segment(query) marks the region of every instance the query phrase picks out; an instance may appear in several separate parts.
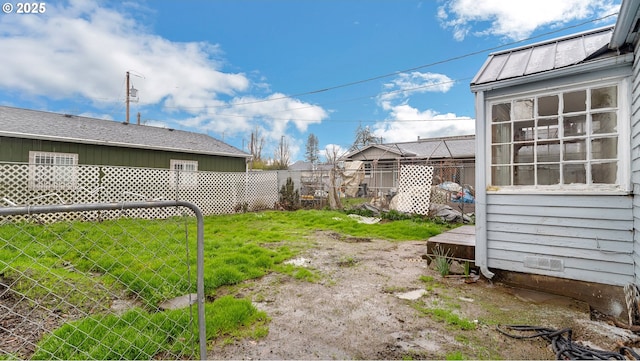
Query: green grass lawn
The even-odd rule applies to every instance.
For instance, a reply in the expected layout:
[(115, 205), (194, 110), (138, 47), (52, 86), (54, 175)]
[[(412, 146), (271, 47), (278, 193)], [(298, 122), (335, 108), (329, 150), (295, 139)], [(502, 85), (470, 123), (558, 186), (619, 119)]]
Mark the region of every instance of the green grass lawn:
[[(117, 221), (60, 223), (46, 225), (24, 224), (7, 224), (0, 227), (0, 280), (35, 304), (65, 312), (77, 308), (90, 316), (66, 324), (43, 339), (38, 346), (33, 359), (148, 359), (158, 355), (169, 357), (193, 356), (196, 349), (191, 331), (197, 327), (193, 309), (159, 311), (157, 306), (167, 299), (195, 292), (196, 258), (196, 227), (194, 219), (177, 217), (169, 220), (122, 219)], [(259, 337), (266, 334), (268, 317), (251, 305), (250, 300), (216, 296), (216, 290), (225, 285), (232, 285), (273, 272), (285, 273), (298, 278), (313, 280), (312, 271), (282, 263), (310, 246), (309, 236), (318, 230), (327, 230), (350, 236), (387, 239), (393, 241), (426, 239), (446, 229), (446, 225), (420, 220), (399, 220), (370, 225), (358, 223), (340, 211), (300, 210), (293, 212), (270, 211), (205, 217), (204, 241), (205, 245), (205, 277), (207, 338), (232, 337)], [(140, 306), (117, 315), (108, 311), (112, 294), (124, 294), (139, 301)], [(100, 339), (111, 340), (112, 345), (101, 344)], [(189, 283), (187, 273), (193, 278)], [(188, 243), (188, 258), (185, 251)]]

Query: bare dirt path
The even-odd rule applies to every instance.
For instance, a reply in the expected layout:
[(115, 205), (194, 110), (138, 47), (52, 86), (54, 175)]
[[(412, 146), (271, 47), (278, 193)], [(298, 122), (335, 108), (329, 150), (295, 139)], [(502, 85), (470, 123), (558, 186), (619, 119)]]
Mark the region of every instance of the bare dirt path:
[[(209, 359), (443, 359), (447, 357), (463, 357), (467, 359), (551, 359), (556, 358), (546, 341), (540, 339), (520, 340), (505, 336), (496, 331), (496, 324), (527, 324), (557, 329), (572, 328), (574, 338), (603, 349), (614, 350), (617, 342), (625, 342), (635, 338), (634, 334), (599, 321), (591, 321), (588, 306), (571, 300), (515, 290), (480, 278), (476, 283), (465, 283), (462, 278), (442, 278), (421, 256), (426, 254), (426, 241), (394, 242), (345, 238), (326, 232), (318, 232), (313, 239), (313, 246), (294, 261), (321, 273), (321, 281), (310, 283), (275, 273), (250, 282), (236, 292), (238, 296), (250, 297), (258, 308), (267, 312), (271, 319), (268, 336), (259, 340), (244, 339), (227, 345), (215, 344), (210, 346)], [(424, 311), (436, 309), (478, 323), (474, 330), (465, 330), (458, 326), (449, 324)], [(425, 281), (421, 276), (432, 277), (433, 281)]]

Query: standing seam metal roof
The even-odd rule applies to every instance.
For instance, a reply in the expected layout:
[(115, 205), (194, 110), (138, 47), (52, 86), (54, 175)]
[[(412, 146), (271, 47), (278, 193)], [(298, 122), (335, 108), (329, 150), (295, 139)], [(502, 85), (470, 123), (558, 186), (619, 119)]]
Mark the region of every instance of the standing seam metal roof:
[(474, 78), (470, 85), (476, 85), (534, 74), (574, 65), (596, 56), (608, 49), (608, 45), (613, 32), (613, 26), (606, 27), (534, 44), (491, 54), (483, 66)]

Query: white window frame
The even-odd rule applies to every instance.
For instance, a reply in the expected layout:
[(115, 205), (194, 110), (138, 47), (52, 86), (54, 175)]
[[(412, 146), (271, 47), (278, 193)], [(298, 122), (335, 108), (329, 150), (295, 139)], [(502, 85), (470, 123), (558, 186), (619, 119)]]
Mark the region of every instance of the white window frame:
[[(487, 141), (485, 150), (487, 155), (486, 169), (487, 187), (488, 192), (496, 192), (541, 193), (550, 192), (581, 193), (585, 192), (604, 193), (627, 193), (631, 191), (630, 168), (630, 93), (630, 82), (628, 78), (617, 78), (569, 85), (565, 87), (558, 87), (491, 98), (486, 100), (486, 115), (485, 128)], [(535, 98), (588, 89), (601, 88), (608, 86), (617, 86), (617, 108), (615, 112), (617, 120), (617, 167), (616, 180), (614, 184), (597, 184), (590, 181), (590, 173), (587, 174), (588, 181), (583, 184), (523, 185), (514, 185), (514, 171), (513, 146), (515, 142), (512, 134), (510, 143), (511, 149), (511, 158), (510, 162), (511, 184), (507, 185), (493, 184), (493, 148), (492, 117), (493, 105), (522, 99)], [(596, 113), (593, 109), (587, 109), (588, 116), (591, 120), (591, 112)], [(591, 165), (598, 162), (588, 158), (586, 162)], [(564, 115), (558, 114), (560, 125)], [(534, 162), (534, 168), (538, 165), (537, 158)], [(562, 165), (563, 161), (557, 163)], [(511, 119), (512, 124), (515, 119)]]
[(69, 190), (77, 188), (78, 178), (78, 154), (72, 153), (29, 151), (29, 188), (39, 190)]
[(179, 186), (182, 187), (193, 188), (198, 186), (198, 161), (188, 160), (170, 159), (170, 185), (173, 187)]

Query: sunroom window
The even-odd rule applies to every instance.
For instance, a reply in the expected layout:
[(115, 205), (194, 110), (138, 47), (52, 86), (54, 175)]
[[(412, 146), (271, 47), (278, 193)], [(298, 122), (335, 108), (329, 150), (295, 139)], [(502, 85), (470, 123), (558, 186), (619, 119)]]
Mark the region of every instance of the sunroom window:
[(619, 178), (621, 163), (621, 158), (619, 149), (620, 141), (618, 84), (610, 84), (497, 101), (490, 104), (491, 167), (490, 176), (490, 184), (497, 186), (539, 186), (543, 187), (581, 185), (618, 185), (622, 182)]
[(76, 189), (77, 184), (77, 175), (78, 155), (69, 153), (29, 151), (29, 162), (30, 166), (29, 173), (29, 184), (31, 189), (58, 190)]

